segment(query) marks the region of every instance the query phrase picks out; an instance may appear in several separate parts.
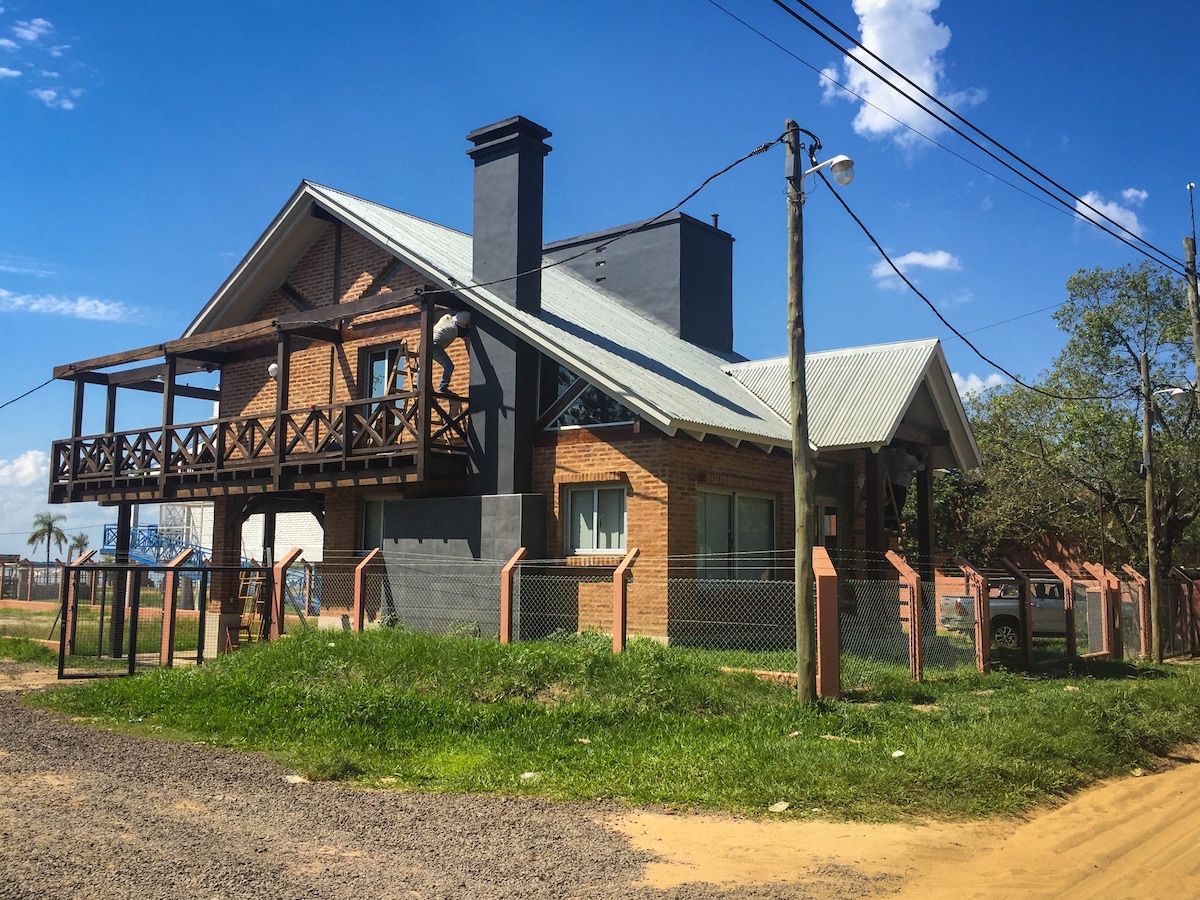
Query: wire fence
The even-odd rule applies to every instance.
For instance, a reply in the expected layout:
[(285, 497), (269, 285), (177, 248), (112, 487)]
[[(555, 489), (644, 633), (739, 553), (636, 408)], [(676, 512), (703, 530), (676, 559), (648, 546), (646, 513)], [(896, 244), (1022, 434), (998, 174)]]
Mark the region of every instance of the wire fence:
[[(72, 566), (59, 603), (0, 600), (0, 634), (61, 642), (64, 675), (131, 673), (146, 666), (198, 664), (218, 653), (267, 636), (272, 626), (284, 633), (317, 626), (342, 630), (390, 626), (495, 639), (506, 626), (502, 602), (504, 561), (416, 555), (391, 549), (365, 559), (351, 553), (311, 564), (298, 558), (283, 574), (281, 599), (272, 595), (272, 572), (265, 568)], [(527, 641), (583, 632), (621, 635), (648, 637), (726, 668), (792, 674), (797, 670), (795, 596), (789, 560), (743, 568), (757, 577), (700, 577), (714, 571), (694, 559), (638, 558), (618, 585), (621, 556), (519, 561), (512, 573), (510, 638)], [(920, 669), (926, 677), (976, 664), (974, 604), (965, 575), (950, 568), (921, 583), (919, 633), (914, 639), (908, 587), (900, 568), (883, 559), (844, 564), (845, 573), (835, 579), (841, 689), (850, 693)], [(1030, 654), (1024, 646), (1023, 602), (1011, 594), (1012, 579), (989, 582), (991, 656), (996, 663), (1015, 667), (1067, 657), (1071, 644), (1063, 593), (1049, 592), (1030, 599), (1033, 633)], [(1197, 647), (1193, 591), (1189, 582), (1164, 583), (1164, 650), (1168, 655), (1191, 652)], [(1105, 650), (1104, 606), (1098, 584), (1080, 579), (1074, 583), (1074, 651), (1081, 655)], [(1125, 658), (1142, 655), (1143, 610), (1136, 581), (1121, 581), (1119, 606)], [(1006, 618), (1017, 643), (1007, 646)]]

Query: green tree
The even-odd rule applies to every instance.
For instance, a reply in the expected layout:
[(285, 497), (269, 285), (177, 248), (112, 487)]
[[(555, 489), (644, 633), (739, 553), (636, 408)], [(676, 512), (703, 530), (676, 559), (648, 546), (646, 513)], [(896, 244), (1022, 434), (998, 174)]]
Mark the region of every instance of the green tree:
[[(970, 401), (969, 416), (983, 455), (986, 500), (973, 511), (973, 526), (996, 542), (1028, 544), (1049, 535), (1062, 537), (1096, 555), (1104, 545), (1111, 561), (1144, 565), (1146, 545), (1144, 484), (1133, 466), (1142, 457), (1139, 358), (1143, 350), (1150, 357), (1152, 387), (1187, 386), (1192, 354), (1185, 285), (1149, 263), (1112, 270), (1082, 270), (1067, 281), (1068, 299), (1054, 315), (1059, 327), (1069, 335), (1065, 346), (1038, 384), (1045, 394), (1010, 384)], [(1157, 513), (1161, 524), (1157, 548), (1164, 572), (1169, 568), (1174, 552), (1200, 514), (1200, 456), (1193, 451), (1200, 434), (1194, 403), (1157, 402), (1154, 435)]]
[(26, 542), (36, 551), (39, 544), (44, 542), (46, 546), (46, 562), (48, 568), (50, 563), (51, 544), (56, 545), (61, 551), (67, 542), (67, 538), (58, 523), (66, 521), (66, 515), (43, 512), (35, 515), (33, 521), (33, 531)]

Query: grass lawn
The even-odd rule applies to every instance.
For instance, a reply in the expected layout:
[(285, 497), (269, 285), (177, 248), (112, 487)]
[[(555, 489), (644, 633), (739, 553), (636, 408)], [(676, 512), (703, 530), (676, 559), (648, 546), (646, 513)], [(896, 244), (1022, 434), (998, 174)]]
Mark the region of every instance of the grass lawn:
[(399, 629), (375, 629), (361, 634), (315, 631), (248, 648), (200, 667), (158, 671), (30, 696), (29, 701), (139, 733), (201, 740), (228, 747), (266, 751), (310, 777), (441, 791), (503, 792), (569, 799), (615, 798), (632, 803), (763, 814), (780, 800), (791, 804), (785, 815), (884, 820), (915, 816), (968, 817), (1017, 813), (1106, 777), (1149, 766), (1175, 744), (1200, 739), (1200, 667), (1083, 663), (1033, 675), (1001, 672), (985, 676), (964, 669), (918, 685), (882, 670), (871, 688), (841, 700), (800, 707), (789, 689), (742, 674), (722, 672), (696, 650), (684, 653), (646, 641), (633, 640), (625, 654), (614, 657), (608, 640), (594, 635), (507, 646), (483, 639), (418, 635)]

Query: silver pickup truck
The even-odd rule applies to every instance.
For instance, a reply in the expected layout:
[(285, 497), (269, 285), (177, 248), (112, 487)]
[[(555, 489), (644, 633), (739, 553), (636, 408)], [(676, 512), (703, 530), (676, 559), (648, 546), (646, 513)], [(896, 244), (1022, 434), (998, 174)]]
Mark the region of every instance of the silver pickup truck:
[[(989, 611), (992, 643), (999, 648), (1015, 650), (1021, 646), (1022, 637), (1019, 588), (1015, 580), (989, 579)], [(1032, 588), (1031, 609), (1034, 637), (1066, 637), (1066, 620), (1062, 582), (1051, 579), (1031, 579)], [(939, 601), (938, 626), (947, 630), (972, 632), (975, 627), (974, 599), (969, 596), (942, 596)]]

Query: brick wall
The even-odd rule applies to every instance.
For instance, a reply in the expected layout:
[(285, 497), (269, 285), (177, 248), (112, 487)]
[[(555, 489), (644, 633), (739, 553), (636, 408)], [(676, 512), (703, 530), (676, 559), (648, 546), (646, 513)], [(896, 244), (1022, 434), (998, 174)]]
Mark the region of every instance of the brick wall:
[[(417, 312), (397, 317), (395, 312), (383, 312), (357, 317), (353, 324), (358, 326), (390, 317), (395, 325), (385, 333), (332, 345), (320, 342), (294, 348), (290, 356), (289, 388), (285, 408), (292, 409), (347, 401), (363, 396), (360, 380), (360, 355), (365, 348), (392, 346), (404, 338), (415, 351), (420, 343), (420, 317)], [(267, 367), (274, 359), (273, 351), (265, 347), (263, 357), (226, 364), (221, 371), (221, 417), (274, 413), (277, 384), (267, 376)], [(338, 302), (356, 301), (389, 266), (391, 255), (351, 229), (342, 229), (342, 292)], [(285, 281), (316, 309), (332, 306), (334, 229), (332, 224), (288, 274)], [(428, 281), (413, 268), (398, 264), (376, 289), (380, 292), (396, 291), (408, 296)], [(451, 390), (466, 395), (469, 382), (469, 363), (466, 342), (455, 341), (448, 351), (456, 366)], [(271, 294), (250, 320), (268, 323), (275, 317), (298, 309), (280, 290)]]

